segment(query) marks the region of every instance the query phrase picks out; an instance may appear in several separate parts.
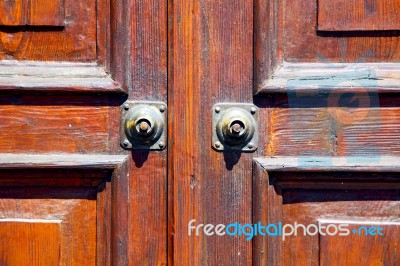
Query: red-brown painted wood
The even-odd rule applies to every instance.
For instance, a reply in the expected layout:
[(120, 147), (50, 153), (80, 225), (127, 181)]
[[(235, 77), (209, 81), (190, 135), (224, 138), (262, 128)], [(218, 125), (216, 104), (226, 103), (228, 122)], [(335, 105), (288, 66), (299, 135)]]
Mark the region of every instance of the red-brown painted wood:
[(368, 31), (391, 30), (400, 30), (400, 5), (399, 1), (393, 0), (350, 0), (318, 0), (318, 30), (325, 31)]
[(25, 0), (14, 0), (16, 1), (1, 0), (0, 3), (0, 25), (5, 26), (22, 26), (26, 25), (27, 11), (27, 1)]
[(251, 244), (242, 237), (223, 237), (189, 236), (187, 229), (190, 220), (195, 219), (197, 224), (201, 223), (226, 224), (233, 222), (246, 223), (251, 222), (251, 162), (252, 154), (243, 154), (232, 152), (221, 153), (213, 150), (211, 146), (211, 107), (218, 102), (252, 102), (252, 93), (253, 1), (185, 1), (170, 1), (169, 11), (171, 31), (169, 37), (169, 92), (168, 96), (169, 106), (169, 206), (170, 264), (183, 265), (217, 264), (221, 265), (244, 264), (252, 264)]
[(28, 20), (27, 24), (31, 26), (65, 26), (65, 9), (64, 11), (65, 0), (29, 0), (28, 9)]
[[(30, 5), (31, 9), (22, 14), (22, 8), (28, 8), (28, 1), (22, 2), (18, 6), (19, 1), (0, 1), (4, 5), (16, 2), (12, 9), (0, 8), (0, 12), (5, 11), (8, 15), (0, 15), (0, 21), (7, 19), (0, 24), (6, 24), (0, 28), (0, 61), (5, 59), (12, 60), (56, 61), (89, 62), (97, 62), (97, 42), (102, 43), (107, 36), (101, 35), (97, 36), (97, 13), (102, 14), (109, 6), (99, 5), (97, 10), (96, 1), (82, 1), (78, 4), (73, 0), (62, 0), (58, 1), (40, 0), (32, 0)], [(10, 16), (13, 12), (18, 14), (14, 19)], [(7, 26), (7, 24), (18, 25), (22, 27), (15, 27)], [(33, 24), (27, 26), (28, 23)]]
[[(55, 265), (60, 264), (60, 249), (61, 221), (24, 219), (4, 220), (0, 220), (0, 235), (1, 239), (0, 252), (0, 262), (5, 265), (26, 265), (30, 264), (37, 265)], [(33, 245), (36, 249), (31, 249)]]

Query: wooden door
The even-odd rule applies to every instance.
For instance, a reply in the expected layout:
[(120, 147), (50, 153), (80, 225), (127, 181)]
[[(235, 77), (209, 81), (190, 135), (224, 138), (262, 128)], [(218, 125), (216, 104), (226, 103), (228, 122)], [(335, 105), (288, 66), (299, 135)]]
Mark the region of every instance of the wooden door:
[[(170, 124), (168, 173), (169, 177), (169, 206), (170, 264), (178, 265), (399, 265), (400, 192), (399, 187), (399, 95), (400, 22), (398, 1), (384, 0), (309, 0), (285, 0), (281, 1), (259, 0), (224, 1), (170, 0), (169, 19), (169, 94)], [(259, 116), (259, 138), (258, 149), (255, 153), (227, 151), (219, 152), (212, 148), (211, 138), (214, 128), (210, 128), (214, 104), (225, 102), (257, 104)], [(296, 224), (329, 226), (329, 234), (311, 231), (305, 237), (300, 228), (297, 236), (255, 236), (249, 241), (246, 234), (231, 236), (204, 233), (219, 224), (258, 224), (265, 226), (269, 224)], [(334, 234), (339, 225), (345, 227), (347, 235)]]
[[(167, 64), (167, 4), (161, 1), (67, 0), (0, 0), (0, 230), (0, 265), (165, 265), (167, 261), (167, 194), (166, 150), (153, 152), (123, 150), (119, 138), (121, 105), (128, 100), (149, 100), (166, 102)], [(149, 19), (153, 12), (158, 13)]]
[[(310, 1), (290, 0), (279, 1), (263, 0), (102, 0), (90, 1), (0, 0), (0, 265), (271, 265), (398, 265), (400, 211), (398, 118), (399, 114), (399, 31), (398, 2), (389, 0), (314, 0)], [(127, 150), (120, 145), (121, 107), (127, 101), (159, 101), (168, 103), (168, 148), (159, 151)], [(212, 107), (219, 103), (248, 103), (257, 105), (259, 142), (257, 152), (219, 151), (212, 148)], [(290, 224), (347, 225), (349, 236), (315, 234), (290, 236), (284, 239), (274, 236), (256, 236), (249, 239), (247, 230), (241, 235), (190, 235), (188, 228), (193, 219), (198, 224)]]

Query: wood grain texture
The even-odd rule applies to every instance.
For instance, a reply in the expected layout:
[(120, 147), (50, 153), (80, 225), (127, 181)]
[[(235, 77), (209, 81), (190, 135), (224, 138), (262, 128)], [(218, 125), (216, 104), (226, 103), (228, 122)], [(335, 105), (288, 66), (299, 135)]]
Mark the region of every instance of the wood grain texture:
[(383, 93), (399, 93), (400, 65), (396, 63), (361, 63), (357, 64), (343, 63), (337, 63), (333, 65), (322, 63), (285, 63), (276, 69), (272, 76), (261, 86), (257, 89), (256, 94), (271, 93), (284, 93), (291, 91), (302, 94), (303, 93), (348, 93), (352, 91), (356, 92), (362, 90)]
[[(255, 92), (266, 92), (255, 97), (255, 102), (260, 109), (260, 139), (253, 174), (253, 223), (295, 223), (310, 224), (325, 220), (335, 220), (372, 224), (398, 224), (400, 215), (398, 163), (398, 114), (399, 110), (397, 85), (399, 50), (399, 31), (382, 30), (384, 23), (373, 25), (371, 21), (361, 24), (363, 29), (352, 30), (354, 24), (341, 22), (349, 18), (356, 22), (363, 6), (385, 1), (330, 1), (329, 5), (340, 3), (349, 6), (338, 9), (339, 15), (331, 10), (321, 19), (334, 19), (345, 32), (325, 32), (317, 30), (317, 1), (286, 0), (282, 1), (266, 1), (260, 0), (255, 2), (255, 70), (254, 83)], [(363, 237), (357, 238), (323, 239), (319, 236), (300, 236), (283, 241), (277, 237), (255, 237), (253, 244), (253, 265), (316, 265), (325, 263), (329, 265), (358, 263), (382, 265), (397, 265), (398, 241), (388, 237), (378, 239)], [(389, 12), (396, 14), (398, 8), (382, 10), (373, 15), (375, 20), (390, 18)], [(349, 5), (356, 2), (364, 2), (353, 9)], [(397, 230), (391, 225), (389, 231)]]
[(393, 0), (350, 0), (318, 0), (318, 30), (325, 31), (366, 31), (389, 30), (400, 30), (400, 5), (399, 1)]
[(28, 18), (27, 25), (34, 26), (65, 26), (65, 9), (64, 11), (65, 4), (65, 0), (29, 0), (28, 9)]
[(400, 172), (400, 157), (396, 157), (382, 156), (376, 161), (369, 160), (364, 157), (356, 157), (352, 156), (346, 157), (332, 157), (302, 156), (298, 157), (286, 156), (279, 156), (277, 157), (259, 157), (254, 159), (265, 171), (272, 172), (321, 172), (325, 171), (332, 172), (337, 172), (339, 171), (344, 172), (348, 171), (353, 172)]
[[(307, 1), (289, 0), (274, 2), (263, 0), (258, 0), (256, 4), (255, 19), (256, 24), (255, 31), (255, 84), (254, 88), (256, 92), (262, 88), (268, 87), (271, 78), (279, 78), (279, 68), (285, 63), (320, 63), (325, 64), (324, 68), (334, 69), (338, 63), (349, 63), (356, 68), (361, 63), (369, 63), (398, 62), (400, 57), (400, 38), (397, 31), (374, 31), (364, 32), (360, 31), (344, 32), (326, 32), (316, 31), (317, 11), (316, 1)], [(397, 13), (396, 9), (385, 9), (385, 12)], [(352, 12), (343, 7), (341, 13)], [(338, 1), (326, 1), (333, 5)], [(344, 1), (347, 3), (359, 1)], [(383, 17), (383, 11), (378, 15)], [(375, 1), (367, 1), (366, 3), (377, 2)]]
[(97, 232), (97, 238), (96, 249), (97, 253), (96, 260), (96, 265), (111, 265), (111, 249), (112, 237), (111, 239), (112, 232), (111, 227), (112, 229), (111, 214), (112, 203), (111, 192), (111, 182), (105, 182), (98, 186), (97, 203), (97, 222), (96, 226)]
[(0, 3), (0, 25), (5, 26), (21, 26), (26, 25), (27, 13), (27, 1), (25, 0), (15, 0), (11, 1), (7, 0), (1, 0)]
[[(128, 99), (140, 101), (147, 100), (167, 102), (167, 1), (149, 0), (125, 1), (112, 1), (112, 53), (111, 71), (115, 80), (129, 93)], [(131, 153), (131, 164), (129, 170), (131, 177), (129, 184), (121, 184), (121, 186), (128, 186), (129, 196), (132, 199), (129, 203), (129, 218), (127, 232), (129, 232), (129, 242), (126, 248), (130, 257), (125, 260), (131, 264), (163, 265), (167, 264), (167, 173), (166, 169), (167, 163), (167, 150), (159, 152), (135, 151)], [(121, 237), (125, 238), (127, 233), (121, 232)], [(118, 121), (115, 127), (119, 128)]]
[[(394, 225), (399, 223), (400, 206), (399, 201), (399, 190), (378, 190), (374, 189), (364, 190), (351, 189), (353, 190), (318, 189), (312, 190), (308, 189), (289, 189), (282, 191), (283, 205), (281, 205), (284, 219), (281, 223), (293, 223), (309, 224), (328, 223), (332, 221), (336, 224), (341, 222), (352, 224), (362, 223), (366, 226), (391, 224)], [(365, 236), (354, 239), (353, 233), (346, 237), (342, 237), (340, 245), (347, 247), (341, 255), (342, 259), (353, 257), (355, 261), (361, 262), (375, 256), (369, 252), (372, 251), (382, 255), (381, 262), (385, 261), (390, 265), (398, 265), (398, 260), (397, 256), (398, 249), (395, 244), (399, 241), (396, 237), (392, 238), (389, 234), (394, 231), (393, 229), (383, 233), (378, 240), (371, 236)], [(300, 234), (296, 237), (288, 237), (283, 244), (284, 256), (281, 265), (292, 265), (300, 262), (309, 265), (314, 265), (321, 257), (325, 261), (336, 262), (340, 262), (334, 252), (322, 254), (325, 251), (331, 251), (321, 249), (322, 235), (318, 234), (314, 236)], [(380, 247), (391, 247), (390, 251), (390, 255), (380, 249), (378, 242), (383, 246)], [(371, 254), (370, 256), (363, 254)]]
[(0, 219), (0, 264), (5, 265), (59, 265), (60, 253), (60, 247), (61, 225), (61, 221), (41, 220), (32, 220), (28, 219), (24, 220), (10, 219)]
[(0, 169), (26, 169), (28, 168), (45, 169), (114, 169), (125, 162), (128, 158), (124, 155), (116, 155), (94, 154), (24, 154), (0, 154)]
[(130, 236), (129, 239), (129, 263), (136, 265), (167, 265), (167, 185), (166, 166), (167, 164), (165, 152), (158, 153), (141, 151), (134, 151), (131, 158), (132, 162), (129, 170), (132, 176), (129, 186), (129, 196), (131, 199), (129, 210), (129, 223), (128, 227)]
[(110, 247), (111, 265), (130, 265), (131, 258), (130, 257), (130, 251), (132, 247), (129, 245), (131, 237), (138, 237), (130, 235), (130, 223), (131, 215), (135, 215), (134, 213), (129, 214), (131, 197), (129, 190), (129, 186), (131, 178), (130, 169), (130, 161), (126, 161), (122, 164), (113, 172), (111, 179), (112, 181), (110, 194), (111, 196), (111, 230), (110, 229), (111, 240)]
[[(151, 100), (166, 101), (167, 97), (167, 1), (145, 0), (147, 1), (128, 1), (114, 1), (113, 6), (113, 15), (112, 38), (113, 45), (112, 50), (112, 72), (117, 82), (129, 90), (129, 98), (139, 100)], [(132, 27), (126, 27), (126, 25), (132, 25)]]
[[(36, 26), (18, 27), (13, 28), (3, 27), (0, 30), (0, 60), (8, 59), (21, 60), (46, 61), (96, 62), (97, 51), (96, 48), (96, 34), (97, 30), (96, 15), (96, 1), (86, 0), (78, 4), (73, 0), (65, 0), (65, 27), (62, 28)], [(44, 9), (37, 10), (31, 15), (36, 19), (40, 17), (40, 21), (51, 21), (56, 18), (44, 13), (40, 16), (40, 10), (47, 13), (48, 3)], [(47, 0), (39, 0), (41, 1), (50, 2)], [(56, 1), (50, 1), (55, 3)]]
[[(392, 236), (391, 232), (397, 230), (400, 215), (399, 194), (399, 187), (392, 184), (399, 184), (398, 173), (390, 174), (383, 168), (375, 173), (366, 173), (367, 169), (360, 170), (356, 167), (342, 168), (342, 172), (335, 173), (335, 167), (331, 170), (328, 166), (321, 168), (318, 162), (313, 162), (309, 168), (305, 170), (302, 166), (289, 167), (288, 171), (281, 169), (277, 170), (273, 164), (279, 160), (274, 158), (260, 160), (256, 159), (253, 187), (255, 192), (254, 197), (254, 207), (258, 207), (254, 212), (254, 222), (260, 221), (266, 224), (282, 222), (284, 224), (331, 224), (350, 224), (350, 228), (359, 225), (369, 226), (378, 225), (384, 227), (384, 236), (375, 237), (369, 236), (358, 236), (352, 233), (348, 236), (325, 236), (321, 234), (304, 236), (301, 229), (296, 237), (292, 236), (286, 237), (284, 242), (280, 236), (256, 236), (254, 240), (254, 261), (256, 265), (304, 265), (317, 265), (318, 262), (330, 264), (340, 262), (344, 265), (354, 261), (361, 262), (374, 262), (378, 265), (398, 265), (397, 252), (397, 238)], [(282, 163), (290, 164), (290, 158), (281, 158)], [(376, 181), (375, 186), (365, 186), (371, 180)], [(394, 183), (382, 186), (391, 179)], [(308, 184), (303, 181), (312, 180)], [(349, 179), (355, 182), (350, 184)]]
[(224, 237), (188, 236), (187, 228), (189, 220), (196, 219), (196, 223), (228, 224), (232, 222), (247, 223), (251, 222), (251, 178), (252, 168), (251, 161), (252, 155), (232, 152), (220, 153), (211, 149), (211, 107), (218, 102), (252, 102), (253, 1), (216, 1), (178, 0), (169, 2), (170, 26), (169, 92), (168, 96), (169, 108), (169, 201), (170, 211), (169, 215), (170, 255), (170, 264), (183, 265), (200, 265), (205, 264), (214, 265), (251, 264), (252, 258), (251, 243), (240, 237)]
[(0, 91), (29, 92), (35, 91), (46, 92), (103, 93), (124, 93), (118, 84), (100, 67), (96, 64), (90, 63), (75, 63), (35, 62), (28, 62), (4, 61), (0, 63)]
[[(282, 214), (282, 209), (276, 207), (282, 205), (282, 197), (279, 188), (276, 188), (270, 185), (270, 177), (268, 173), (260, 164), (257, 159), (253, 161), (253, 190), (254, 194), (252, 199), (253, 203), (253, 223), (257, 223), (259, 222), (263, 225), (272, 224), (276, 224), (283, 220)], [(282, 252), (282, 242), (272, 238), (258, 236), (253, 239), (253, 265), (261, 266), (264, 265), (279, 265), (282, 260), (283, 253)]]
[[(376, 33), (372, 32), (326, 33), (317, 33), (316, 28), (317, 15), (316, 8), (316, 1), (309, 1), (287, 0), (282, 3), (284, 6), (284, 22), (277, 25), (284, 34), (284, 38), (282, 43), (284, 52), (284, 61), (289, 62), (322, 62), (333, 66), (336, 62), (357, 64), (364, 62), (398, 62), (400, 58), (400, 38), (398, 33), (389, 31)], [(386, 10), (386, 12), (394, 12), (392, 11)]]
[[(363, 265), (375, 265), (379, 266), (390, 265), (395, 265), (399, 264), (399, 260), (396, 255), (400, 252), (399, 237), (400, 224), (390, 223), (383, 224), (381, 223), (373, 224), (357, 223), (358, 222), (350, 224), (349, 230), (359, 230), (360, 227), (365, 226), (373, 226), (380, 227), (384, 233), (383, 236), (379, 235), (370, 235), (366, 236), (362, 228), (362, 234), (352, 234), (349, 236), (344, 238), (339, 236), (320, 236), (320, 247), (321, 253), (320, 262), (320, 266), (331, 265), (333, 261), (339, 265), (354, 265), (358, 264)], [(362, 252), (361, 256), (354, 255), (360, 253), (360, 249)]]
[(45, 106), (37, 105), (0, 105), (0, 151), (3, 153), (21, 152), (21, 148), (25, 152), (47, 153), (52, 152), (70, 153), (74, 152), (83, 153), (104, 153), (108, 148), (108, 107), (97, 106), (91, 107), (68, 105), (52, 105), (53, 103), (49, 102), (50, 105)]
[(262, 84), (271, 77), (282, 61), (283, 55), (282, 45), (281, 45), (283, 34), (279, 27), (276, 26), (281, 24), (283, 17), (283, 9), (281, 5), (281, 1), (255, 0), (254, 15), (254, 88), (256, 93)]
[(107, 73), (111, 73), (111, 47), (112, 43), (111, 36), (111, 0), (97, 0), (97, 30), (96, 34), (97, 38), (97, 62)]
[(397, 137), (399, 131), (398, 124), (398, 97), (394, 95), (389, 97), (372, 92), (368, 94), (352, 92), (329, 96), (309, 93), (302, 94), (294, 92), (285, 97), (275, 96), (259, 105), (266, 107), (260, 110), (260, 126), (263, 130), (260, 139), (259, 156), (369, 156), (370, 160), (379, 161), (381, 156), (398, 156), (399, 143)]
[[(46, 243), (50, 243), (55, 240), (59, 239), (60, 242), (58, 251), (60, 255), (57, 259), (61, 265), (82, 264), (91, 265), (95, 265), (96, 255), (96, 188), (58, 188), (40, 187), (32, 188), (26, 187), (14, 188), (9, 187), (5, 188), (0, 188), (0, 219), (49, 220), (61, 220), (59, 237), (50, 239), (46, 239)], [(35, 250), (32, 246), (33, 243), (29, 243), (27, 248), (31, 253)], [(23, 233), (24, 229), (19, 227), (19, 233)], [(57, 254), (49, 254), (48, 257), (50, 258)], [(47, 249), (46, 254), (54, 250)]]

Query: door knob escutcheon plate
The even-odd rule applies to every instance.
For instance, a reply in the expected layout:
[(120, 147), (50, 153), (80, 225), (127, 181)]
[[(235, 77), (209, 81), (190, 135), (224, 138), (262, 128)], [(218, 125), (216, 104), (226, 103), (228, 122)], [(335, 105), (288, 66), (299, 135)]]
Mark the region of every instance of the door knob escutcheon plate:
[(125, 149), (156, 150), (162, 150), (166, 147), (167, 139), (167, 105), (162, 102), (136, 101), (128, 101), (121, 106), (120, 139), (121, 146)]
[(214, 105), (212, 111), (212, 146), (215, 150), (220, 151), (232, 150), (248, 152), (252, 152), (256, 150), (258, 146), (258, 109), (254, 104), (240, 103), (219, 103)]

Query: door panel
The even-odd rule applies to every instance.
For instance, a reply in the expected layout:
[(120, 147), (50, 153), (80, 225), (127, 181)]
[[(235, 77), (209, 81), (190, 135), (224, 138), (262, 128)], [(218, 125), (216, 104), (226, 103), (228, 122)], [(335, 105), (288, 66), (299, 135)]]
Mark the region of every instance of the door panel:
[[(113, 42), (113, 48), (111, 52), (112, 63), (111, 68), (114, 78), (128, 94), (128, 100), (135, 101), (161, 101), (167, 104), (167, 1), (151, 0), (124, 0), (120, 1), (112, 1), (112, 19), (113, 23), (111, 34)], [(169, 143), (167, 148), (161, 151), (134, 150), (129, 152), (131, 161), (129, 172), (131, 178), (128, 186), (129, 190), (129, 207), (128, 220), (129, 244), (125, 247), (129, 255), (125, 261), (121, 261), (122, 265), (163, 265), (167, 264), (167, 158)], [(113, 120), (112, 125), (114, 129), (119, 130), (120, 124), (119, 120)], [(119, 111), (112, 113), (113, 117), (120, 117)], [(118, 145), (120, 141), (118, 137), (111, 142)]]
[[(95, 62), (97, 55), (96, 43), (97, 37), (97, 21), (96, 12), (100, 14), (105, 11), (100, 9), (104, 6), (99, 4), (97, 10), (96, 1), (84, 1), (77, 5), (75, 1), (67, 0), (54, 1), (36, 0), (7, 1), (3, 0), (0, 3), (3, 14), (1, 15), (0, 42), (0, 59), (15, 60), (56, 61), (91, 62)], [(99, 2), (104, 1), (108, 0), (99, 0)]]
[[(353, 265), (357, 264), (368, 265), (395, 265), (399, 262), (395, 258), (400, 251), (398, 246), (399, 232), (400, 227), (399, 223), (376, 225), (371, 223), (366, 225), (380, 227), (385, 232), (386, 236), (378, 235), (374, 236), (362, 234), (351, 234), (344, 242), (342, 237), (321, 237), (320, 242), (320, 265), (330, 265), (333, 261), (341, 265)], [(363, 226), (366, 227), (365, 223), (359, 224), (356, 223), (349, 226), (349, 231), (358, 230)], [(360, 250), (364, 251), (362, 256), (355, 256)], [(366, 230), (363, 227), (362, 230)]]
[[(400, 215), (398, 169), (398, 104), (399, 50), (397, 7), (394, 1), (299, 1), (295, 0), (277, 1), (257, 0), (255, 4), (254, 100), (260, 109), (260, 142), (253, 170), (253, 222), (272, 223), (332, 224), (349, 223), (350, 236), (324, 236), (319, 232), (312, 236), (289, 237), (284, 241), (278, 237), (258, 236), (253, 239), (253, 264), (261, 265), (398, 265), (398, 241), (391, 236), (398, 234)], [(363, 227), (380, 226), (384, 232), (383, 236), (353, 233), (352, 229), (359, 229)]]
[(50, 96), (42, 97), (22, 95), (12, 95), (8, 96), (3, 96), (0, 101), (0, 116), (2, 117), (0, 137), (0, 152), (5, 153), (19, 153), (22, 147), (27, 153), (70, 152), (84, 153), (87, 152), (100, 153), (108, 149), (109, 145), (106, 140), (109, 138), (109, 121), (111, 120), (109, 114), (108, 99), (104, 97), (99, 97), (95, 98), (86, 96), (80, 97), (64, 97)]
[[(125, 155), (87, 155), (65, 154), (42, 155), (0, 154), (0, 232), (2, 244), (0, 251), (0, 261), (6, 265), (96, 265), (110, 265), (126, 258), (126, 254), (115, 248), (126, 242), (126, 237), (121, 237), (122, 233), (127, 231), (125, 218), (127, 197), (126, 186), (120, 186), (126, 179), (128, 162)], [(117, 208), (119, 212), (115, 214), (111, 211)]]
[[(39, 261), (41, 265), (55, 265), (59, 264), (60, 252), (60, 222), (56, 220), (55, 221), (15, 220), (4, 220), (0, 222), (0, 234), (2, 241), (0, 253), (0, 260), (3, 265), (28, 265), (33, 262)], [(31, 247), (33, 246), (36, 247), (33, 253)]]
[[(254, 181), (254, 223), (261, 222), (266, 225), (282, 223), (284, 227), (288, 224), (294, 227), (287, 229), (281, 229), (288, 234), (273, 235), (257, 238), (254, 242), (253, 256), (256, 265), (329, 265), (340, 263), (342, 265), (353, 265), (359, 263), (366, 265), (398, 265), (398, 234), (400, 223), (400, 199), (397, 164), (390, 164), (397, 161), (393, 158), (382, 158), (386, 163), (367, 162), (351, 157), (338, 158), (320, 157), (309, 157), (308, 165), (301, 163), (300, 158), (275, 157), (269, 158), (256, 159)], [(330, 158), (332, 163), (328, 164)]]
[(196, 219), (196, 223), (210, 223), (217, 224), (237, 221), (241, 223), (251, 222), (251, 164), (252, 154), (236, 152), (216, 152), (211, 147), (211, 107), (218, 102), (252, 102), (252, 40), (253, 4), (252, 0), (230, 1), (195, 1), (179, 0), (170, 2), (169, 71), (169, 153), (168, 171), (169, 175), (169, 213), (170, 221), (169, 234), (171, 238), (171, 265), (218, 265), (251, 264), (251, 243), (238, 237), (188, 236), (187, 227), (190, 220)]
[[(45, 247), (51, 254), (43, 264), (112, 265), (233, 265), (328, 264), (332, 261), (350, 265), (357, 257), (362, 263), (396, 265), (398, 249), (397, 236), (399, 227), (398, 134), (400, 68), (398, 3), (390, 0), (353, 1), (299, 0), (272, 1), (268, 0), (215, 1), (207, 0), (160, 0), (34, 1), (0, 1), (0, 232), (8, 242), (0, 247), (0, 262), (21, 263), (39, 259)], [(344, 239), (319, 235), (276, 241), (269, 237), (257, 237), (247, 242), (244, 236), (188, 236), (187, 225), (193, 218), (197, 223), (225, 224), (234, 223), (277, 222), (332, 223), (349, 222), (351, 230), (364, 226), (381, 226), (387, 235), (372, 237), (352, 234)], [(160, 151), (128, 150), (120, 146), (121, 105), (126, 101), (160, 101), (168, 103), (168, 148)], [(212, 105), (226, 103), (255, 103), (259, 108), (259, 148), (255, 153), (231, 151), (218, 152), (212, 148)], [(18, 247), (27, 252), (23, 257), (13, 251)], [(14, 235), (20, 235), (24, 241), (15, 241)]]
[(365, 30), (369, 31), (382, 30), (400, 30), (400, 18), (397, 12), (400, 7), (398, 1), (392, 0), (368, 0), (370, 1), (356, 0), (349, 1), (339, 0), (330, 1), (326, 0), (318, 0), (318, 30), (327, 31), (346, 31)]
[[(0, 228), (3, 233), (1, 238), (4, 243), (1, 254), (3, 254), (0, 260), (7, 265), (30, 265), (30, 263), (38, 263), (38, 265), (66, 265), (76, 263), (86, 263), (94, 266), (96, 259), (96, 188), (50, 188), (38, 187), (32, 188), (26, 187), (12, 188), (8, 187), (0, 190)], [(32, 250), (39, 253), (32, 255)]]
[[(167, 102), (167, 1), (124, 1), (105, 0), (76, 2), (68, 0), (52, 1), (0, 1), (0, 170), (0, 199), (1, 205), (0, 218), (11, 223), (0, 223), (0, 232), (6, 232), (11, 225), (14, 235), (24, 235), (20, 241), (10, 241), (8, 246), (1, 246), (2, 262), (32, 265), (127, 265), (146, 264), (165, 265), (167, 260), (167, 187), (166, 150), (154, 152), (125, 150), (121, 147), (119, 138), (121, 105), (127, 100), (143, 101), (148, 100)], [(41, 248), (51, 245), (47, 251), (52, 253), (48, 261), (40, 260), (43, 256)], [(28, 252), (14, 251), (18, 245)], [(49, 230), (44, 229), (48, 223), (52, 226)]]

